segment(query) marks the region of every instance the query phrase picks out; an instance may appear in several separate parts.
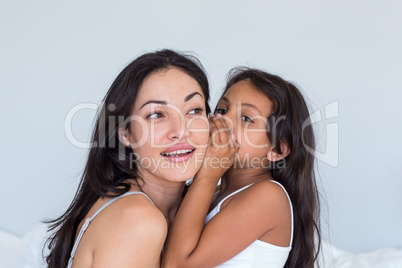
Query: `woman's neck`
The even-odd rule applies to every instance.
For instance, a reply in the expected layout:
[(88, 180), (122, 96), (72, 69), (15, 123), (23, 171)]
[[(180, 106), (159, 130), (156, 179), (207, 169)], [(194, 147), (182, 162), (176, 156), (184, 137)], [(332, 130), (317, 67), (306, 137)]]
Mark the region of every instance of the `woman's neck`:
[(273, 179), (270, 171), (267, 169), (248, 168), (244, 169), (234, 169), (232, 168), (227, 171), (222, 178), (221, 182), (220, 193), (226, 192), (230, 193), (248, 185), (260, 182), (260, 181), (269, 180)]
[[(163, 180), (156, 178), (150, 177), (146, 177), (142, 176), (144, 182), (138, 181), (141, 186), (141, 190), (152, 200), (155, 205), (164, 215), (168, 222), (169, 226), (173, 220), (180, 205), (182, 200), (182, 195), (185, 186), (185, 182), (172, 182)], [(136, 190), (140, 190), (138, 186), (133, 186), (132, 189)]]

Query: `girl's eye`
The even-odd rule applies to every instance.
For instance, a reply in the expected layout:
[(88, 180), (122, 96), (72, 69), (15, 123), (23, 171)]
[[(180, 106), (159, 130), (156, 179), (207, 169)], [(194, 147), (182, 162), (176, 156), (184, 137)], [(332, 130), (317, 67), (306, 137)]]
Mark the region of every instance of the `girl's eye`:
[(227, 110), (220, 108), (218, 110), (217, 108), (215, 114), (219, 114), (218, 113), (223, 115), (227, 113)]
[(203, 110), (202, 108), (194, 108), (196, 109), (192, 109), (189, 113), (190, 114), (200, 114), (204, 111)]
[(241, 119), (247, 123), (254, 123), (254, 121), (250, 118), (247, 116), (241, 116)]
[(159, 112), (155, 112), (150, 114), (146, 117), (148, 118), (153, 119), (155, 119), (163, 117), (163, 114)]

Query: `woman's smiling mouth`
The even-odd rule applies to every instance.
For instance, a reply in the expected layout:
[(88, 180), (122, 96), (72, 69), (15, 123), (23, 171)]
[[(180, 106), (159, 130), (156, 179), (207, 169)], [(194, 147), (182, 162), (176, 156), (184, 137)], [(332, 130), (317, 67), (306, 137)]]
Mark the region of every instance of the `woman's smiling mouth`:
[(162, 156), (168, 160), (174, 162), (182, 162), (187, 161), (192, 158), (193, 153), (196, 149), (188, 144), (178, 144), (173, 146), (161, 153), (161, 157)]

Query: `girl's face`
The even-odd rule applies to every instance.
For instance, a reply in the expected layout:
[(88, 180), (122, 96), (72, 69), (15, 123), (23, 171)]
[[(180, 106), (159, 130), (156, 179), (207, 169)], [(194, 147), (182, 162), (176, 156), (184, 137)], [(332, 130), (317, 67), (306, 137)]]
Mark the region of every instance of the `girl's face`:
[(182, 182), (192, 178), (201, 166), (209, 137), (209, 126), (207, 118), (204, 95), (201, 88), (195, 79), (177, 68), (173, 68), (154, 73), (145, 79), (137, 96), (132, 114), (130, 129), (127, 135), (136, 156), (139, 172), (144, 179), (150, 176), (159, 178), (169, 181)]
[(270, 165), (267, 159), (267, 154), (272, 147), (267, 135), (266, 124), (269, 116), (272, 110), (272, 101), (262, 92), (257, 88), (248, 80), (242, 80), (233, 85), (220, 100), (216, 108), (216, 112), (224, 115), (233, 126), (233, 131), (240, 145), (233, 168), (266, 168)]

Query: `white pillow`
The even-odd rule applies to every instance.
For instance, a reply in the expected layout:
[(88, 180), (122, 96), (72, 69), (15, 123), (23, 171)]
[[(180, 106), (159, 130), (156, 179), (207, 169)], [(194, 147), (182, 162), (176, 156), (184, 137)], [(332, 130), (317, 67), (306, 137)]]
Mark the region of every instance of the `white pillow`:
[(25, 258), (24, 268), (46, 268), (44, 256), (48, 255), (48, 249), (43, 247), (48, 237), (47, 228), (46, 224), (38, 224), (30, 231), (23, 237)]
[(0, 230), (0, 268), (19, 268), (23, 267), (24, 259), (24, 253), (23, 242), (22, 238), (16, 236), (7, 232)]

